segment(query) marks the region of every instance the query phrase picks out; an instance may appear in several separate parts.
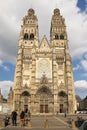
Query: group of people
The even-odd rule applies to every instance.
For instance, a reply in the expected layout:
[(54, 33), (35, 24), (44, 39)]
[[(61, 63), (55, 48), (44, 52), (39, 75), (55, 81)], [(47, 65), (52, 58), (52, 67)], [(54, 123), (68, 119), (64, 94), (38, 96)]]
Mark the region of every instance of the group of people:
[[(30, 115), (31, 117), (30, 112), (31, 111), (26, 111), (22, 110), (19, 116), (20, 116), (20, 125), (23, 126), (27, 125), (30, 120)], [(12, 125), (15, 126), (17, 125), (17, 117), (18, 115), (16, 110), (14, 110), (13, 112), (12, 110), (11, 117), (12, 121)]]

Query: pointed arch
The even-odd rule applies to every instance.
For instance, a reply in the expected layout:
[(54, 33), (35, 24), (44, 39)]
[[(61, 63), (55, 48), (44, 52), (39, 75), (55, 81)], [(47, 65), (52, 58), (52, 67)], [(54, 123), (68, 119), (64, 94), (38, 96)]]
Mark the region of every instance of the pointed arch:
[(60, 91), (58, 94), (58, 96), (63, 97), (67, 97), (67, 95), (64, 91)]
[(30, 35), (30, 40), (34, 40), (34, 34), (32, 32)]
[(26, 91), (22, 92), (21, 96), (30, 96), (30, 93)]
[(59, 38), (58, 34), (55, 34), (55, 39), (58, 40)]
[(46, 86), (43, 86), (37, 90), (37, 94), (41, 94), (44, 93), (42, 94), (52, 95), (52, 93), (50, 89)]
[(25, 33), (24, 36), (24, 40), (28, 40), (28, 33)]
[(64, 35), (62, 33), (60, 36), (61, 41), (62, 40), (64, 39)]

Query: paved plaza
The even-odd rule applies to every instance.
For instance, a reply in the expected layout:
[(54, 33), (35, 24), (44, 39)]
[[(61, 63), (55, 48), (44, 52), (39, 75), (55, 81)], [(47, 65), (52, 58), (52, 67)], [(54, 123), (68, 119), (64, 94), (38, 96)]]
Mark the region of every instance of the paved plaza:
[[(12, 126), (10, 123), (10, 125), (6, 127), (1, 129), (2, 130), (28, 130), (26, 129), (35, 130), (46, 130), (44, 129), (53, 130), (72, 130), (71, 126), (68, 122), (73, 119), (76, 120), (77, 116), (67, 116), (66, 118), (62, 115), (63, 116), (57, 115), (59, 116), (46, 116), (42, 115), (44, 116), (32, 116), (31, 118), (30, 125), (28, 127), (24, 126), (25, 127), (20, 127), (19, 119), (17, 122), (17, 126)], [(77, 128), (73, 128), (73, 130), (79, 130)], [(48, 121), (46, 125), (46, 119)], [(86, 117), (87, 116), (83, 117), (86, 118)]]

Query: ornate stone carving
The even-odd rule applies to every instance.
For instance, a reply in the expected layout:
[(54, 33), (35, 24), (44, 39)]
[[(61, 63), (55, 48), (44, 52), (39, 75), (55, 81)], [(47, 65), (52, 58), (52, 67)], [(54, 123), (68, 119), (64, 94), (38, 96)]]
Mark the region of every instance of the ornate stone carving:
[(43, 74), (40, 82), (42, 84), (47, 84), (48, 82), (48, 80), (46, 76), (44, 75), (46, 74)]

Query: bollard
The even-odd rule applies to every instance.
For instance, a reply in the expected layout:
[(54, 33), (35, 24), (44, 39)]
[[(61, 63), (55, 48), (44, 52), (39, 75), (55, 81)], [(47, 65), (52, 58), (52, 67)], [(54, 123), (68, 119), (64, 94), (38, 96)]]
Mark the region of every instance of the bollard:
[(5, 120), (4, 119), (0, 121), (0, 127), (5, 127)]
[(27, 125), (28, 128), (32, 127), (31, 126), (31, 122), (29, 121)]
[(71, 126), (72, 128), (76, 128), (75, 123), (75, 122), (72, 118)]
[(45, 123), (45, 128), (49, 128), (48, 120), (46, 120)]

